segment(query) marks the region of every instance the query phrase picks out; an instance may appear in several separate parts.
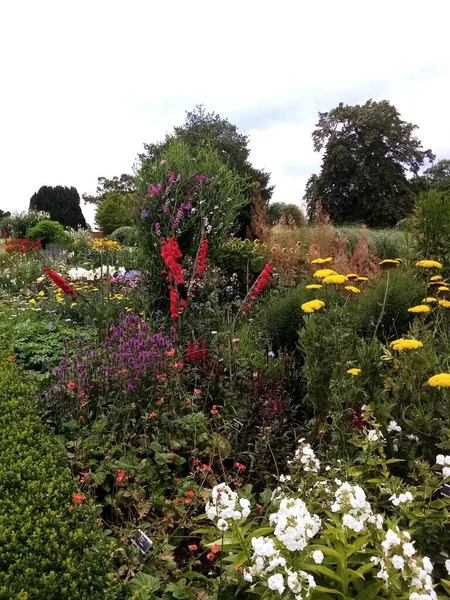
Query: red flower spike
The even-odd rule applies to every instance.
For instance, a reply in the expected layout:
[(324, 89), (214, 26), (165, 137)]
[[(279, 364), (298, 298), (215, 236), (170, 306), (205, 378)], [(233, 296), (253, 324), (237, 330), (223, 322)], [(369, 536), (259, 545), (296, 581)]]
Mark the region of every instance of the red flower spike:
[(171, 238), (168, 241), (162, 240), (161, 247), (161, 256), (165, 264), (169, 270), (167, 277), (167, 281), (174, 281), (175, 283), (180, 285), (185, 283), (181, 265), (176, 261), (183, 256), (175, 239)]
[(73, 301), (75, 302), (77, 298), (77, 294), (76, 290), (69, 285), (59, 274), (52, 270), (44, 267), (43, 271), (64, 294), (71, 296)]

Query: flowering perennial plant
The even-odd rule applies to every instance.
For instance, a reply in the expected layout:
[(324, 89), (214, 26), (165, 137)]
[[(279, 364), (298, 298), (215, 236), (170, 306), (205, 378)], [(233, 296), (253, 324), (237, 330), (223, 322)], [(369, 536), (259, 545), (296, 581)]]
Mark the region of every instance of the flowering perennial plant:
[(48, 268), (44, 268), (43, 273), (49, 277), (57, 287), (61, 290), (63, 294), (71, 296), (73, 301), (75, 302), (77, 298), (77, 294), (76, 290), (67, 283), (59, 274), (52, 270)]
[(243, 306), (241, 310), (243, 316), (246, 316), (251, 309), (253, 304), (258, 298), (267, 285), (269, 281), (271, 273), (273, 269), (270, 264), (266, 264), (263, 270), (250, 290), (243, 302)]
[(209, 519), (215, 521), (217, 528), (222, 531), (227, 531), (230, 525), (230, 521), (236, 521), (247, 518), (250, 513), (250, 500), (243, 498), (239, 498), (237, 493), (231, 490), (229, 486), (225, 484), (220, 484), (213, 487), (210, 500), (206, 505), (206, 513)]

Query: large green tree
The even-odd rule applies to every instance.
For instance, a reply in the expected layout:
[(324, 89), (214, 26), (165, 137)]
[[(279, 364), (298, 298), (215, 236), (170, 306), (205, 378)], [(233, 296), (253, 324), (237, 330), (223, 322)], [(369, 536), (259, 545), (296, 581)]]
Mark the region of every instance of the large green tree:
[(359, 222), (374, 227), (389, 227), (410, 214), (413, 209), (415, 195), (410, 181), (406, 175), (408, 171), (416, 176), (426, 159), (433, 161), (435, 157), (430, 150), (424, 150), (420, 141), (413, 134), (417, 126), (402, 120), (397, 109), (386, 100), (378, 102), (370, 100), (363, 105), (348, 106), (341, 103), (331, 111), (319, 114), (319, 120), (312, 135), (315, 151), (324, 151), (320, 175), (312, 175), (307, 183), (305, 197), (309, 217), (313, 217), (318, 201), (335, 223)]
[(441, 159), (436, 164), (424, 171), (423, 176), (428, 184), (429, 188), (442, 192), (450, 192), (450, 159)]
[(122, 195), (127, 194), (133, 194), (136, 190), (134, 176), (127, 174), (122, 174), (120, 177), (116, 176), (110, 179), (103, 177), (98, 177), (98, 182), (95, 195), (82, 194), (82, 198), (85, 203), (95, 204), (98, 205), (105, 197), (109, 192), (117, 192)]
[(101, 201), (97, 205), (95, 217), (96, 222), (104, 235), (109, 235), (119, 228), (133, 225), (137, 198), (136, 194), (123, 193), (113, 190), (106, 193)]
[(65, 227), (70, 227), (75, 228), (82, 227), (86, 229), (87, 225), (80, 206), (80, 197), (75, 187), (55, 186), (43, 186), (30, 198), (30, 210), (35, 210), (49, 213), (51, 220), (57, 221)]

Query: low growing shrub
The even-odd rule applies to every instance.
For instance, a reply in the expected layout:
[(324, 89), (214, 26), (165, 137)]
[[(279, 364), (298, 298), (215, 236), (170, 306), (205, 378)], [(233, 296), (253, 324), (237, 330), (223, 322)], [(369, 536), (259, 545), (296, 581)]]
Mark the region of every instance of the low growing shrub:
[(55, 438), (43, 426), (34, 411), (32, 387), (24, 381), (14, 366), (0, 366), (0, 495), (2, 499), (0, 510), (0, 599), (33, 600), (94, 600), (118, 598), (119, 585), (115, 580), (108, 557), (111, 550), (86, 504), (76, 504), (72, 497), (75, 491), (63, 448), (59, 446)]
[(43, 247), (49, 244), (63, 244), (69, 241), (70, 238), (66, 234), (62, 225), (55, 221), (46, 220), (38, 223), (28, 231), (28, 237), (32, 240), (41, 240)]

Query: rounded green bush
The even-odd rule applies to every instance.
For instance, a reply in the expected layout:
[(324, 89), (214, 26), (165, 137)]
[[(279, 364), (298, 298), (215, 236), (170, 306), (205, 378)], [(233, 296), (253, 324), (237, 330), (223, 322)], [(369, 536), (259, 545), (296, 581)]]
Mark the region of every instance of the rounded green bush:
[(62, 225), (55, 221), (45, 220), (38, 223), (28, 231), (27, 235), (30, 239), (35, 240), (41, 239), (44, 245), (60, 243), (66, 243), (69, 239)]
[(101, 600), (118, 598), (121, 588), (112, 571), (110, 560), (111, 548), (88, 507), (83, 504), (72, 506), (72, 496), (75, 490), (63, 447), (59, 446), (53, 434), (46, 430), (35, 412), (34, 391), (14, 366), (0, 366), (0, 498), (0, 600)]
[(124, 246), (133, 246), (137, 245), (138, 239), (138, 233), (136, 228), (131, 226), (123, 226), (115, 230), (109, 237), (111, 239), (118, 242)]

